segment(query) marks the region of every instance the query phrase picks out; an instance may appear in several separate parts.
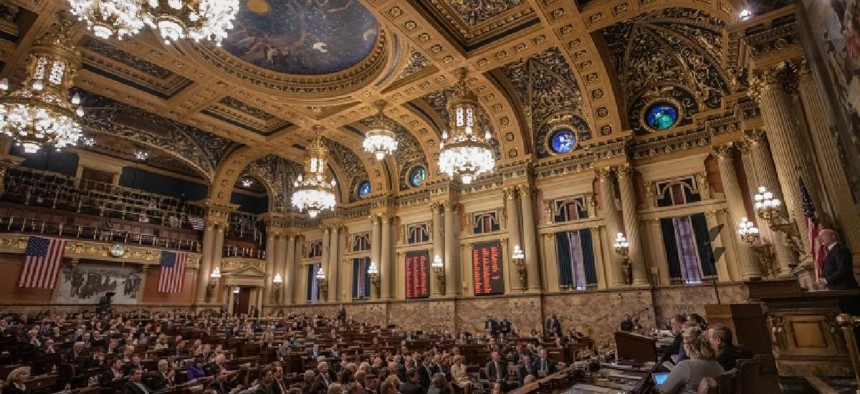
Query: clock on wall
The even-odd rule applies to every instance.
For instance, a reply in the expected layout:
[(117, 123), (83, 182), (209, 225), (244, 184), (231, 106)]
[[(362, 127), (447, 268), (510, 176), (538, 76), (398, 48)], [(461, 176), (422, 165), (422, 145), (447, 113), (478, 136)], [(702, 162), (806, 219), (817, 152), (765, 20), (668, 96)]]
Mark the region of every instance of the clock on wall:
[(123, 245), (119, 244), (115, 244), (110, 247), (109, 252), (111, 256), (115, 257), (119, 257), (123, 256), (125, 252), (125, 248)]

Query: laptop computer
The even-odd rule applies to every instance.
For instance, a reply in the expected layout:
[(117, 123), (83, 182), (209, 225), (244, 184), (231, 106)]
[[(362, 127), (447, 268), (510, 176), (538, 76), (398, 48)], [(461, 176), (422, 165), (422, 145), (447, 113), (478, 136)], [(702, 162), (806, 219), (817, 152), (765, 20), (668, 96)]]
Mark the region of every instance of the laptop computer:
[(662, 385), (666, 380), (669, 374), (669, 372), (655, 372), (653, 373), (652, 374), (652, 378), (656, 386), (657, 385)]

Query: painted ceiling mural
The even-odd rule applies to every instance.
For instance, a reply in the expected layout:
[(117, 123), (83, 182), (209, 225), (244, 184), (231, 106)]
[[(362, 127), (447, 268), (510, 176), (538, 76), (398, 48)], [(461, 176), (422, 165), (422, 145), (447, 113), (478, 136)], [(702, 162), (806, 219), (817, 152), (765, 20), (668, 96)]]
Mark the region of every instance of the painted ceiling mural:
[(720, 66), (724, 45), (721, 31), (725, 28), (725, 22), (702, 11), (682, 8), (671, 8), (644, 14), (629, 21), (619, 23), (604, 29), (603, 34), (609, 48), (611, 60), (620, 81), (620, 87), (629, 125), (638, 135), (661, 128), (649, 127), (645, 121), (646, 112), (651, 106), (665, 101), (674, 106), (680, 112), (678, 126), (691, 123), (693, 114), (703, 110), (719, 108), (723, 96), (730, 91), (725, 73)]
[(227, 51), (245, 61), (259, 67), (281, 73), (301, 75), (316, 75), (334, 73), (347, 69), (367, 57), (375, 45), (378, 33), (377, 22), (370, 12), (357, 0), (242, 0), (240, 12), (237, 16), (234, 29), (222, 45)]

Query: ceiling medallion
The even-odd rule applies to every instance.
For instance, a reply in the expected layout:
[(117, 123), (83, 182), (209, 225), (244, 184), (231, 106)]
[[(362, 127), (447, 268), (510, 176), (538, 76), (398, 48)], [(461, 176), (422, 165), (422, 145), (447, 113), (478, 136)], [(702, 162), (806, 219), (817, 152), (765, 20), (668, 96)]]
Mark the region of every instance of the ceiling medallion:
[(474, 177), (485, 172), (492, 171), (495, 165), (495, 159), (492, 148), (488, 141), (493, 137), (488, 130), (484, 136), (480, 136), (480, 131), (474, 129), (478, 126), (477, 105), (478, 107), (477, 97), (465, 84), (466, 70), (461, 68), (458, 72), (458, 80), (454, 88), (454, 92), (447, 105), (450, 121), (450, 137), (447, 132), (443, 132), (442, 139), (444, 140), (440, 143), (439, 166), (440, 170), (452, 178), (459, 176), (463, 184), (470, 184)]
[(375, 155), (377, 161), (383, 160), (386, 154), (392, 154), (398, 148), (398, 142), (395, 137), (395, 133), (392, 130), (391, 122), (384, 116), (383, 111), (385, 104), (382, 100), (374, 103), (378, 111), (377, 115), (371, 121), (370, 126), (370, 130), (366, 132), (363, 144), (364, 150)]
[(144, 22), (158, 31), (164, 40), (165, 44), (169, 44), (183, 38), (190, 38), (197, 42), (207, 40), (213, 40), (219, 47), (223, 39), (227, 37), (228, 31), (233, 28), (233, 22), (239, 10), (239, 0), (146, 0), (142, 15)]
[(141, 2), (137, 0), (114, 0), (110, 1), (92, 0), (69, 0), (71, 11), (79, 20), (86, 23), (88, 28), (92, 30), (96, 37), (103, 39), (107, 39), (115, 35), (118, 39), (137, 34), (145, 24), (141, 15)]
[(324, 210), (332, 210), (336, 204), (335, 189), (336, 183), (333, 178), (329, 183), (326, 179), (326, 171), (328, 155), (328, 150), (322, 142), (322, 137), (318, 133), (308, 148), (304, 161), (304, 174), (299, 176), (294, 185), (296, 189), (291, 199), (292, 205), (300, 211), (306, 210), (310, 218), (316, 218), (319, 213)]
[[(25, 152), (32, 153), (45, 146), (52, 146), (58, 149), (78, 143), (82, 131), (79, 119), (83, 114), (83, 110), (80, 106), (80, 98), (76, 93), (70, 100), (68, 91), (72, 86), (74, 77), (81, 65), (80, 55), (70, 41), (69, 28), (72, 22), (66, 13), (59, 17), (59, 22), (51, 25), (46, 33), (34, 42), (27, 66), (27, 75), (21, 87), (10, 93), (0, 97), (0, 131), (10, 136), (24, 147)], [(7, 79), (0, 81), (0, 90), (6, 92), (10, 86)]]

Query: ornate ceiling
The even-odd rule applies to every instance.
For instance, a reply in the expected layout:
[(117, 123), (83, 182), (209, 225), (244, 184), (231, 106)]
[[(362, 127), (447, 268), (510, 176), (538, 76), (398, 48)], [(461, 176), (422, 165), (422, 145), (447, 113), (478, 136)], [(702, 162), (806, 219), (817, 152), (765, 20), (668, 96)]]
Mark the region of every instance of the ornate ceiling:
[[(244, 0), (234, 29), (221, 47), (184, 41), (166, 47), (150, 30), (122, 41), (96, 39), (81, 25), (72, 33), (85, 63), (75, 82), (86, 98), (86, 130), (101, 144), (114, 144), (117, 138), (174, 156), (176, 161), (213, 186), (212, 197), (225, 203), (240, 176), (253, 176), (273, 195), (272, 207), (283, 209), (292, 180), (299, 173), (305, 146), (320, 131), (333, 155), (331, 169), (341, 188), (339, 202), (360, 201), (356, 191), (359, 182), (370, 180), (373, 195), (410, 193), (417, 189), (406, 178), (417, 165), (428, 169), (428, 183), (441, 178), (435, 167), (441, 135), (447, 124), (446, 103), (457, 68), (468, 69), (467, 83), (480, 97), (482, 126), (491, 132), (499, 166), (533, 160), (537, 167), (548, 161), (583, 160), (590, 148), (632, 139), (647, 139), (659, 133), (683, 133), (695, 113), (717, 108), (728, 89), (726, 30), (746, 3), (739, 0), (597, 0), (583, 1), (533, 0)], [(59, 0), (1, 0), (0, 5), (0, 56), (3, 77), (20, 80), (30, 44), (68, 4)], [(400, 143), (399, 153), (378, 162), (360, 146), (376, 100), (387, 101), (385, 115), (394, 122)], [(643, 110), (654, 101), (677, 103), (681, 120), (670, 130), (657, 130), (643, 125)], [(563, 154), (551, 151), (548, 138), (560, 125), (574, 130), (575, 148)]]

